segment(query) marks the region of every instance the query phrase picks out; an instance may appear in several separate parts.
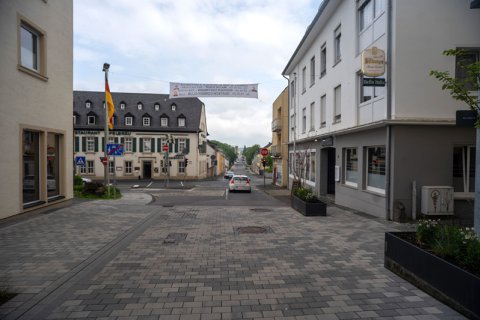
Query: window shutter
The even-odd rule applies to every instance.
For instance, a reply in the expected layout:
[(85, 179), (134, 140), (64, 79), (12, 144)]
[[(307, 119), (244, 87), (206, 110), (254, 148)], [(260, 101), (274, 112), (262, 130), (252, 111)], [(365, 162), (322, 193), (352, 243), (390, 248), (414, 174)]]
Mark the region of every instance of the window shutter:
[(98, 137), (95, 137), (94, 140), (94, 151), (97, 152), (98, 152)]
[(124, 144), (125, 139), (123, 137), (120, 139), (120, 143), (123, 144)]
[(190, 144), (190, 139), (186, 139), (186, 146), (185, 150), (186, 148), (185, 154), (189, 154), (190, 150), (189, 152)]
[(82, 152), (86, 152), (86, 137), (82, 137)]
[(175, 139), (175, 151), (173, 152), (178, 153), (178, 139)]
[(161, 144), (161, 138), (157, 138), (157, 152), (161, 153), (162, 151), (163, 153), (163, 146)]
[(143, 152), (143, 138), (140, 138), (139, 152)]
[[(102, 143), (101, 144), (102, 148), (102, 152), (105, 152), (105, 139), (106, 138), (102, 137)], [(96, 151), (98, 151), (97, 149)]]
[(133, 152), (136, 152), (136, 146), (137, 138), (135, 137), (133, 138), (132, 139), (132, 146)]
[(80, 137), (76, 136), (74, 142), (74, 150), (75, 152), (79, 152), (79, 138)]
[(169, 152), (173, 152), (173, 144), (171, 143), (169, 143)]
[(151, 152), (154, 153), (155, 151), (155, 138), (151, 138)]

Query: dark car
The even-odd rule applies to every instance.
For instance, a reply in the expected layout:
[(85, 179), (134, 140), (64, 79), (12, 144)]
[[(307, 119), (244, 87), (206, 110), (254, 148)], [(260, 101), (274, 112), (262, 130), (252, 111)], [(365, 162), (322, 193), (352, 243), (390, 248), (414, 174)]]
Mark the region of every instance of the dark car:
[(234, 176), (234, 172), (232, 171), (226, 171), (224, 175), (225, 180), (226, 179), (230, 179)]

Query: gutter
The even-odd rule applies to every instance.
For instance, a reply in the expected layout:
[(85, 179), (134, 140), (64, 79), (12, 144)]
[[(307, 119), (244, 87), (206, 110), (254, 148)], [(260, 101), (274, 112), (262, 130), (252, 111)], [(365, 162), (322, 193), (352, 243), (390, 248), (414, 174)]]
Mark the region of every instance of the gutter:
[(392, 220), (391, 206), (392, 200), (391, 190), (392, 162), (392, 131), (393, 129), (391, 124), (392, 112), (392, 50), (393, 44), (392, 33), (393, 35), (392, 26), (392, 19), (393, 15), (392, 10), (392, 0), (388, 0), (387, 9), (387, 57), (387, 105), (387, 126), (386, 149), (386, 158), (387, 163), (386, 168), (386, 188), (385, 193), (386, 197), (385, 212), (385, 216), (386, 220)]

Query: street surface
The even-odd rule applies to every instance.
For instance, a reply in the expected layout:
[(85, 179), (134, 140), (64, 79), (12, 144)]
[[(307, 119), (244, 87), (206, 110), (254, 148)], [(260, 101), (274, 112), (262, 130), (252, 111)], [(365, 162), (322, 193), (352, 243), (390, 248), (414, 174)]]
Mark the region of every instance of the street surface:
[(0, 286), (20, 294), (0, 307), (0, 319), (172, 319), (176, 320), (219, 319), (465, 319), (462, 316), (390, 272), (383, 267), (384, 232), (404, 228), (398, 224), (365, 217), (333, 206), (328, 207), (326, 217), (304, 217), (279, 200), (263, 190), (263, 178), (252, 176), (254, 187), (252, 193), (226, 193), (227, 180), (184, 183), (184, 189), (164, 189), (156, 182), (143, 181), (138, 189), (122, 183), (123, 198), (116, 201), (78, 201), (70, 207), (6, 223), (0, 223)]

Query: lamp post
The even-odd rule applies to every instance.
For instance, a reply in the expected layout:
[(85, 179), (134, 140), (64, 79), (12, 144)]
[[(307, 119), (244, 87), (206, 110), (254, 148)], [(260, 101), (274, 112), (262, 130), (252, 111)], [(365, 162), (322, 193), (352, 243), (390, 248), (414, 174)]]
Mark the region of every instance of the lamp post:
[[(107, 194), (109, 195), (109, 186), (108, 188), (109, 180), (109, 156), (107, 151), (107, 147), (109, 136), (108, 117), (107, 96), (106, 85), (105, 88), (105, 100), (104, 107), (105, 111), (104, 144), (104, 159), (106, 160), (106, 164), (104, 166), (104, 184), (107, 190)], [(105, 84), (108, 83), (108, 73), (110, 65), (108, 63), (104, 63), (103, 66), (103, 70), (101, 71), (105, 72)]]

